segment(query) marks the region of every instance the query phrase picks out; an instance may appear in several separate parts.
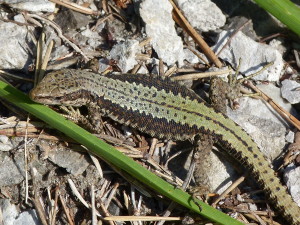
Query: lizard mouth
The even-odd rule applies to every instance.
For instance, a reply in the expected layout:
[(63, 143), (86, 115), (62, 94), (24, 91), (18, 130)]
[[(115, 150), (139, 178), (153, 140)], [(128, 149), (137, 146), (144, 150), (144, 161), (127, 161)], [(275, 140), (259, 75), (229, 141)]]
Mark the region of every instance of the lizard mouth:
[(33, 91), (30, 91), (29, 95), (30, 99), (34, 101), (35, 102), (43, 104), (52, 105), (60, 105), (61, 103), (62, 98), (61, 97), (57, 97), (42, 95), (36, 93), (35, 90), (31, 90)]

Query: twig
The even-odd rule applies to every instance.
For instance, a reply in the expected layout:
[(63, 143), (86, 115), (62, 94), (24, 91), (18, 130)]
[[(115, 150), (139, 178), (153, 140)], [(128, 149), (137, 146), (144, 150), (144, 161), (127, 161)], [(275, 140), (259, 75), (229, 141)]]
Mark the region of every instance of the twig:
[(33, 186), (34, 198), (32, 200), (38, 216), (40, 220), (43, 225), (48, 225), (46, 214), (42, 205), (40, 201), (39, 200), (38, 191), (36, 185), (36, 169), (32, 167), (31, 168), (31, 177), (33, 182)]
[[(75, 185), (71, 179), (69, 177), (68, 182), (69, 184), (71, 189), (76, 197), (78, 198), (85, 207), (89, 209), (90, 208), (89, 204), (85, 201), (77, 189)], [(102, 218), (102, 217), (97, 211), (96, 215)]]
[[(96, 158), (98, 157), (96, 157), (87, 150), (87, 151), (89, 154), (89, 155), (93, 162), (99, 174), (99, 176), (102, 180), (103, 176), (103, 172), (100, 164), (98, 159)], [(82, 147), (84, 147), (83, 145)]]
[(172, 0), (169, 0), (173, 7), (173, 17), (176, 23), (186, 31), (193, 39), (199, 46), (203, 51), (206, 56), (219, 68), (222, 67), (222, 63), (221, 62), (215, 54), (207, 44), (197, 32), (190, 24), (185, 18), (178, 8)]
[(261, 97), (273, 107), (282, 117), (288, 121), (293, 125), (299, 130), (300, 130), (300, 121), (276, 103), (268, 96), (255, 86), (253, 84), (251, 81), (246, 81), (245, 84), (251, 88), (258, 93), (259, 93)]
[(50, 220), (51, 220), (50, 225), (54, 225), (56, 224), (56, 220), (57, 208), (56, 210), (58, 203), (57, 205), (58, 201), (58, 194), (59, 190), (57, 186), (55, 189), (55, 190), (54, 206), (51, 208), (53, 209), (52, 212)]
[(24, 171), (25, 169), (25, 203), (28, 204), (28, 196), (29, 198), (28, 191), (28, 154), (27, 145), (28, 137), (27, 139), (28, 130), (29, 116), (27, 118), (26, 125), (24, 142), (24, 160), (25, 164), (24, 167), (25, 165)]
[(75, 225), (73, 220), (70, 215), (69, 210), (67, 207), (65, 202), (61, 195), (61, 193), (59, 193), (59, 198), (62, 205), (63, 209), (65, 213), (69, 224), (71, 225)]
[(216, 207), (216, 204), (229, 193), (241, 183), (244, 181), (245, 177), (245, 176), (246, 175), (242, 176), (229, 186), (212, 204), (212, 207)]
[(96, 209), (95, 208), (95, 191), (93, 183), (91, 186), (91, 201), (92, 217), (92, 225), (97, 225)]
[(73, 10), (84, 14), (93, 15), (98, 15), (101, 13), (97, 11), (95, 11), (93, 10), (79, 5), (75, 3), (71, 2), (68, 0), (50, 0), (50, 1), (55, 3), (59, 5), (61, 5)]
[(88, 57), (84, 54), (80, 48), (73, 43), (67, 38), (63, 35), (61, 29), (57, 24), (50, 20), (35, 14), (26, 14), (29, 16), (33, 18), (35, 18), (41, 20), (45, 23), (49, 25), (55, 29), (57, 33), (60, 38), (71, 46), (74, 50), (82, 55), (86, 61), (88, 61)]
[(214, 76), (227, 74), (231, 72), (233, 70), (229, 69), (225, 69), (227, 70), (214, 71), (210, 72), (197, 73), (187, 74), (179, 76), (172, 77), (173, 80), (195, 80), (208, 77)]

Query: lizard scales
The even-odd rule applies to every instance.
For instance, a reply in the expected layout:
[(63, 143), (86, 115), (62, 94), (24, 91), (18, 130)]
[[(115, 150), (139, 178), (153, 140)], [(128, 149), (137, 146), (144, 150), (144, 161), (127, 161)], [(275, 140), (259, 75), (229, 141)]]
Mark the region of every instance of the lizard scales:
[(164, 78), (153, 75), (134, 75), (130, 74), (116, 75), (111, 74), (104, 76), (90, 72), (78, 70), (67, 69), (50, 73), (31, 91), (30, 96), (34, 101), (46, 104), (79, 106), (84, 105), (97, 105), (102, 113), (107, 116), (118, 122), (135, 128), (154, 137), (177, 140), (193, 139), (196, 134), (201, 133), (206, 133), (212, 135), (218, 144), (222, 145), (229, 153), (247, 168), (250, 169), (264, 190), (270, 200), (287, 221), (294, 225), (300, 225), (300, 209), (287, 192), (285, 187), (281, 184), (270, 165), (249, 135), (238, 125), (225, 115), (215, 110), (204, 102), (196, 93), (184, 86), (167, 78)]

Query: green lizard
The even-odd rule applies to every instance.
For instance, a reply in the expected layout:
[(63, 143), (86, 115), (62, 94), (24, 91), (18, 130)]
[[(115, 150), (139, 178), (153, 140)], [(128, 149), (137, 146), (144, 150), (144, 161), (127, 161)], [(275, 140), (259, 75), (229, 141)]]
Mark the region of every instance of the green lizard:
[(196, 134), (203, 133), (211, 135), (215, 141), (225, 149), (244, 166), (252, 172), (274, 206), (283, 216), (289, 222), (294, 225), (300, 225), (300, 209), (288, 193), (263, 155), (249, 135), (239, 126), (225, 115), (217, 111), (204, 102), (196, 93), (184, 86), (172, 80), (153, 75), (138, 75), (126, 74), (118, 75), (110, 74), (105, 76), (85, 71), (68, 69), (50, 73), (31, 91), (30, 96), (36, 102), (53, 105), (67, 105), (78, 106), (97, 107), (102, 114), (118, 122), (135, 128), (154, 137), (176, 140), (193, 140)]

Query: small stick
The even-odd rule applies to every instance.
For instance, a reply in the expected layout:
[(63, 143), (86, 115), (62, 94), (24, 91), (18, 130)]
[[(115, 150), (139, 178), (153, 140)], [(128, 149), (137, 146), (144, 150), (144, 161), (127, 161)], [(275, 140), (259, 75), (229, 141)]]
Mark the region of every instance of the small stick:
[(241, 183), (244, 181), (245, 177), (246, 176), (242, 176), (238, 179), (227, 188), (212, 204), (212, 208), (213, 207), (215, 208), (217, 203), (225, 196), (229, 193)]
[(206, 56), (211, 60), (212, 60), (215, 65), (219, 68), (223, 67), (222, 66), (222, 63), (208, 45), (197, 32), (190, 24), (182, 14), (178, 8), (172, 0), (169, 0), (173, 7), (173, 17), (176, 23), (186, 31), (193, 39), (199, 46), (203, 51)]
[(50, 1), (59, 5), (61, 5), (68, 8), (81, 13), (91, 15), (99, 15), (100, 13), (100, 12), (92, 10), (92, 9), (78, 5), (78, 4), (71, 2), (68, 0), (50, 0)]
[(255, 91), (260, 94), (260, 96), (274, 108), (279, 114), (293, 125), (299, 130), (300, 130), (300, 121), (288, 112), (285, 110), (280, 106), (276, 103), (268, 96), (255, 86), (253, 84), (251, 81), (247, 81), (244, 83)]
[(219, 75), (227, 74), (231, 72), (233, 70), (229, 69), (225, 69), (227, 70), (215, 71), (210, 72), (196, 73), (186, 74), (184, 75), (172, 77), (173, 80), (195, 80), (208, 77)]

